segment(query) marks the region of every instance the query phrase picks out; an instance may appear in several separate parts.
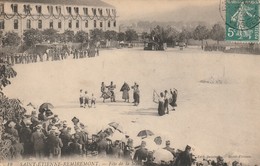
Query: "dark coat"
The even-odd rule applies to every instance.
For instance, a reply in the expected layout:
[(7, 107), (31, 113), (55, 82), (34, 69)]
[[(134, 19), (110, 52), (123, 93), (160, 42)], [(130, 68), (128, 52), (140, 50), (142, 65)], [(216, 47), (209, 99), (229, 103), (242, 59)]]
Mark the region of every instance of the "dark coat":
[(165, 110), (164, 103), (165, 102), (159, 101), (158, 108), (158, 114), (161, 116), (165, 114)]
[(34, 149), (35, 151), (39, 151), (44, 150), (45, 146), (44, 148), (45, 144), (45, 137), (43, 133), (38, 131), (36, 131), (32, 134), (31, 138), (32, 144), (33, 142)]
[(176, 160), (176, 162), (177, 166), (191, 166), (192, 164), (192, 157), (190, 153), (186, 151), (182, 151), (184, 152), (181, 152)]
[(31, 127), (24, 127), (21, 129), (20, 138), (21, 143), (25, 144), (24, 145), (24, 155), (28, 155), (32, 154), (33, 145), (30, 138), (31, 138), (32, 134), (32, 132), (30, 128)]
[(133, 159), (139, 163), (140, 165), (142, 162), (142, 160), (147, 160), (148, 156), (148, 150), (145, 148), (141, 148), (139, 149), (135, 152), (134, 157)]
[(61, 152), (61, 147), (63, 147), (63, 145), (61, 139), (54, 135), (55, 134), (50, 134), (47, 139), (47, 146), (49, 150), (49, 152), (55, 155), (59, 155)]

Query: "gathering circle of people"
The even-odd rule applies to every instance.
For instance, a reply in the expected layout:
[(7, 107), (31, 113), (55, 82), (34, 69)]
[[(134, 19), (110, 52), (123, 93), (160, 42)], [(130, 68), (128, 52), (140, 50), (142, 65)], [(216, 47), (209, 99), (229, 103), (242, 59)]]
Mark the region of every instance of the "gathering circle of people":
[[(173, 111), (175, 111), (175, 107), (177, 107), (177, 104), (176, 104), (178, 92), (177, 89), (173, 88), (175, 89), (170, 89), (170, 94), (166, 89), (163, 93), (162, 91), (159, 95), (154, 89), (153, 96), (153, 102), (158, 103), (158, 115), (161, 116), (167, 114), (169, 114), (169, 105), (171, 106)], [(106, 99), (110, 99), (111, 102), (116, 102), (116, 98), (115, 93), (116, 85), (111, 81), (110, 85), (106, 86), (104, 82), (101, 83), (101, 94), (100, 98), (103, 98), (103, 102), (104, 104)], [(96, 99), (93, 93), (91, 99), (88, 95), (88, 91), (83, 92), (82, 88), (80, 91), (79, 103), (80, 101), (80, 107), (84, 107), (85, 108), (87, 104), (89, 108), (93, 106), (91, 105), (93, 105), (95, 109)], [(131, 89), (133, 89), (133, 100), (134, 106), (138, 106), (140, 102), (140, 94), (139, 85), (135, 82), (133, 86), (131, 86)], [(129, 95), (130, 87), (128, 83), (124, 82), (120, 90), (121, 93), (122, 91), (122, 98), (125, 102), (129, 103), (130, 96)]]
[[(71, 119), (74, 129), (74, 133), (72, 133), (72, 128), (68, 126), (68, 122), (60, 119), (58, 115), (54, 114), (48, 106), (44, 107), (40, 107), (37, 116), (37, 111), (32, 111), (31, 115), (24, 115), (22, 119), (18, 122), (10, 121), (5, 122), (4, 126), (5, 132), (11, 135), (12, 147), (10, 150), (11, 152), (12, 159), (30, 159), (34, 158), (39, 159), (50, 159), (73, 158), (75, 157), (80, 158), (90, 158), (94, 156), (103, 158), (122, 159), (128, 160), (138, 165), (158, 165), (158, 158), (156, 154), (156, 150), (152, 150), (146, 147), (148, 137), (154, 134), (145, 134), (144, 130), (140, 131), (137, 136), (140, 137), (141, 143), (140, 145), (134, 144), (134, 139), (129, 134), (121, 131), (118, 123), (114, 122), (109, 123), (107, 127), (92, 135), (88, 131), (88, 127), (80, 121), (76, 116)], [(170, 155), (169, 161), (159, 161), (162, 163), (172, 166), (175, 164), (182, 166), (184, 164), (187, 166), (192, 164), (195, 160), (191, 152), (190, 153), (191, 148), (188, 144), (184, 151), (176, 150), (171, 147), (171, 142), (168, 140), (165, 141), (165, 147), (161, 149), (167, 151)], [(161, 145), (163, 141), (161, 137), (157, 136), (154, 140), (155, 145)], [(116, 131), (122, 135), (122, 139), (112, 139)]]

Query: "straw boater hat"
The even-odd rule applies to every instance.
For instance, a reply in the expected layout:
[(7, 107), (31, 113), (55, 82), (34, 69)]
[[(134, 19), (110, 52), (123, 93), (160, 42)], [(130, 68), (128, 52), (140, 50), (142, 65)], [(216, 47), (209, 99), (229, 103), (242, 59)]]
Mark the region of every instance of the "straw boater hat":
[(16, 123), (12, 121), (8, 124), (8, 127), (15, 127)]
[(38, 124), (36, 127), (36, 129), (41, 129), (42, 128), (42, 124)]
[(26, 126), (30, 126), (32, 124), (31, 119), (27, 118), (28, 119), (24, 119), (23, 121), (25, 125)]

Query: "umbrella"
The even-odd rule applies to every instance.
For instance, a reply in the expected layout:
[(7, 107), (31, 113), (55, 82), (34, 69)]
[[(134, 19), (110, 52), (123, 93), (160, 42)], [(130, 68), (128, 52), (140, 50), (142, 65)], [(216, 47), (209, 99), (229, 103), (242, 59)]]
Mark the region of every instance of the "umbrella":
[(47, 109), (51, 108), (51, 109), (55, 107), (50, 103), (43, 103), (39, 108), (39, 109), (43, 109), (47, 108)]
[(117, 140), (122, 141), (125, 136), (125, 135), (118, 131), (115, 131), (113, 134), (108, 137), (110, 140), (115, 141)]
[(112, 122), (108, 124), (110, 126), (122, 133), (123, 133), (123, 127), (117, 123), (116, 122)]
[(161, 161), (168, 162), (173, 160), (173, 156), (172, 153), (167, 150), (163, 149), (159, 149), (155, 151), (153, 155), (154, 159), (154, 162), (158, 164), (161, 164)]
[(137, 136), (140, 137), (146, 137), (154, 135), (154, 133), (152, 131), (148, 130), (143, 130), (139, 132)]
[(158, 136), (154, 138), (154, 142), (158, 145), (161, 145), (162, 143), (162, 138), (159, 136)]

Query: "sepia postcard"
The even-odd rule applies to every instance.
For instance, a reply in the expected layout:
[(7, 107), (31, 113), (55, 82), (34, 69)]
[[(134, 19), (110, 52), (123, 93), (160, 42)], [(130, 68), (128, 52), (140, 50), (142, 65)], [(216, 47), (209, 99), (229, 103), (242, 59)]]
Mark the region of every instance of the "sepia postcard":
[(259, 155), (260, 125), (259, 121), (260, 113), (260, 65), (259, 26), (260, 4), (259, 0), (0, 0), (0, 166), (125, 166), (130, 165), (165, 166), (257, 166), (260, 162)]

